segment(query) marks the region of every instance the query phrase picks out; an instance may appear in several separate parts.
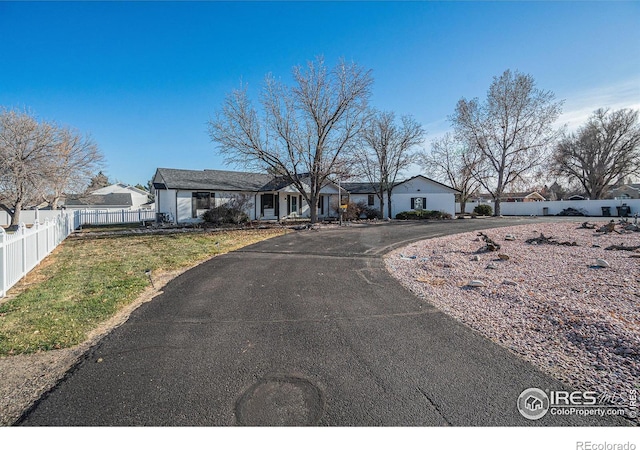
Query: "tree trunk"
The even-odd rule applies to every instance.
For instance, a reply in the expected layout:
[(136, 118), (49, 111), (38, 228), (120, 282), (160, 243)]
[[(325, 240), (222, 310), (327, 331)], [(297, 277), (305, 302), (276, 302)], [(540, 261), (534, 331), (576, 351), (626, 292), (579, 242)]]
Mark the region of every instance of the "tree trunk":
[(391, 190), (388, 190), (387, 193), (387, 201), (388, 215), (389, 219), (392, 219), (392, 211), (391, 194)]
[(494, 216), (500, 216), (501, 214), (501, 200), (499, 195), (498, 197), (494, 199), (495, 204), (494, 202), (495, 207), (494, 212)]
[[(309, 200), (310, 202), (309, 206), (310, 210), (310, 220), (311, 224), (315, 224), (317, 222), (318, 218), (317, 212), (318, 200), (318, 195), (319, 194), (311, 192)], [(300, 207), (301, 209), (301, 204)]]
[(19, 201), (15, 203), (13, 213), (9, 213), (11, 217), (11, 219), (10, 226), (14, 226), (19, 225), (20, 215), (21, 210), (22, 206), (22, 201)]
[(466, 204), (466, 199), (463, 199), (461, 196), (460, 201), (460, 214), (465, 214)]
[(380, 201), (380, 209), (379, 207), (380, 217), (381, 219), (384, 218), (384, 191), (381, 187), (380, 190), (379, 195), (377, 195)]

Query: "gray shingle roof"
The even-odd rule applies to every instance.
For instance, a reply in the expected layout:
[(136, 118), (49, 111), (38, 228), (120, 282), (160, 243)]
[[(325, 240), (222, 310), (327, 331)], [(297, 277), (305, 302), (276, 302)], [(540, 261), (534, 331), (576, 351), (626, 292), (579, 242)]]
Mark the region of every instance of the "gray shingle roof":
[(372, 194), (376, 193), (377, 189), (377, 185), (367, 182), (351, 182), (349, 183), (342, 183), (341, 187), (351, 194)]
[(108, 207), (129, 206), (133, 205), (131, 193), (109, 193), (111, 194), (97, 195), (90, 195), (79, 197), (67, 197), (65, 201), (65, 206), (95, 206)]
[(266, 174), (244, 172), (213, 170), (202, 170), (204, 171), (175, 169), (158, 168), (154, 180), (154, 184), (163, 184), (167, 189), (204, 190), (239, 191), (249, 191), (254, 192), (262, 190), (267, 185), (273, 181), (273, 176)]

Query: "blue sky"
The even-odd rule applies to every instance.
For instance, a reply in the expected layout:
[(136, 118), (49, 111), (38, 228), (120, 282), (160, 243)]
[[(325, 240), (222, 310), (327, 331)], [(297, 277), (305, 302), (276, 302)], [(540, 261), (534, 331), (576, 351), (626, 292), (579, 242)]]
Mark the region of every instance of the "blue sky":
[(428, 131), (425, 147), (449, 128), (447, 120), (459, 98), (484, 97), (491, 81), (508, 68), (533, 75), (540, 88), (553, 91), (565, 104), (561, 122), (575, 128), (597, 107), (640, 107), (640, 2), (134, 2), (0, 2), (0, 106), (28, 108), (38, 116), (91, 133), (107, 158), (106, 172), (112, 179), (132, 184), (149, 181), (157, 167), (197, 169), (226, 167), (208, 137), (206, 124), (227, 93), (244, 81), (252, 92), (258, 92), (265, 75), (270, 72), (286, 81), (292, 68), (322, 54), (331, 66), (342, 56), (372, 70), (374, 80), (372, 103), (377, 108), (413, 115)]

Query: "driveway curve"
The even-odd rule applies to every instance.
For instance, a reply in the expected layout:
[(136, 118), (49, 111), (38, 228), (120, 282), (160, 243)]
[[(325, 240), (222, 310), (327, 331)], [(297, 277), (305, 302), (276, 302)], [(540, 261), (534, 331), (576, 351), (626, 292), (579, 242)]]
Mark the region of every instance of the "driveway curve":
[(390, 223), (296, 232), (214, 258), (192, 269), (169, 283), (160, 296), (136, 310), (127, 322), (102, 340), (61, 382), (20, 419), (21, 425), (84, 426), (210, 426), (255, 425), (399, 426), (440, 426), (619, 425), (625, 422), (609, 418), (547, 416), (532, 422), (520, 415), (515, 404), (522, 390), (533, 387), (554, 390), (566, 387), (401, 287), (386, 271), (381, 257), (392, 249), (420, 239), (539, 220), (517, 218), (416, 223)]

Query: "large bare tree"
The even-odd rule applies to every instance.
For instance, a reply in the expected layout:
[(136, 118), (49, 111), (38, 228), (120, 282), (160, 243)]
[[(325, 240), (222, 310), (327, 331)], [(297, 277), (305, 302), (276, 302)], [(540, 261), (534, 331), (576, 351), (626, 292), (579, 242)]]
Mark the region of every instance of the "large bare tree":
[(430, 152), (421, 154), (419, 164), (433, 178), (451, 186), (460, 192), (458, 196), (461, 208), (461, 213), (464, 215), (467, 201), (478, 191), (480, 184), (474, 175), (480, 160), (478, 152), (470, 151), (469, 145), (450, 133), (446, 133), (442, 138), (432, 141)]
[(540, 165), (546, 157), (551, 146), (558, 138), (560, 131), (554, 128), (554, 123), (560, 115), (562, 102), (555, 100), (555, 95), (551, 92), (538, 89), (533, 78), (529, 75), (507, 70), (499, 77), (495, 77), (489, 89), (486, 100), (481, 104), (478, 99), (468, 100), (463, 98), (458, 102), (455, 113), (451, 118), (456, 133), (472, 146), (472, 150), (478, 152), (480, 159), (474, 170), (474, 176), (478, 181), (492, 196), (495, 202), (494, 215), (500, 215), (500, 200), (505, 189)]
[(640, 133), (639, 114), (637, 110), (625, 109), (614, 111), (602, 108), (595, 111), (585, 124), (575, 133), (565, 135), (556, 147), (552, 163), (557, 174), (566, 176), (571, 180), (578, 180), (590, 199), (599, 199), (604, 197), (612, 184), (629, 176), (640, 177)]
[(88, 174), (102, 162), (102, 156), (97, 147), (90, 138), (82, 137), (78, 133), (67, 128), (63, 128), (50, 122), (39, 120), (27, 111), (10, 110), (1, 108), (0, 115), (0, 207), (11, 216), (11, 225), (18, 225), (20, 218), (20, 212), (23, 207), (41, 202), (44, 198), (56, 205), (61, 193), (66, 189), (86, 182)]
[(58, 128), (55, 143), (51, 148), (51, 152), (46, 162), (45, 173), (45, 185), (46, 189), (43, 193), (43, 198), (48, 202), (52, 209), (57, 209), (59, 200), (64, 192), (82, 192), (91, 180), (94, 173), (104, 163), (104, 158), (97, 145), (90, 136), (84, 136), (75, 130), (68, 128)]
[(356, 166), (371, 184), (376, 186), (376, 194), (380, 201), (380, 214), (384, 217), (385, 193), (387, 200), (388, 217), (391, 217), (392, 206), (391, 201), (393, 187), (399, 175), (410, 167), (416, 161), (416, 154), (412, 150), (424, 141), (425, 131), (421, 125), (409, 116), (402, 116), (398, 124), (394, 112), (385, 112), (373, 111), (362, 134), (363, 147), (357, 151)]
[(266, 77), (261, 99), (262, 108), (259, 112), (252, 104), (248, 96), (246, 86), (234, 91), (226, 97), (222, 107), (209, 122), (208, 128), (211, 139), (226, 158), (227, 163), (263, 170), (285, 178), (295, 186), (310, 206), (311, 223), (317, 222), (317, 208), (320, 190), (327, 181), (329, 176), (338, 170), (347, 154), (354, 150), (357, 137), (365, 123), (372, 79), (370, 72), (354, 63), (347, 63), (342, 60), (332, 69), (327, 68), (321, 57), (303, 67), (298, 66), (293, 69), (293, 86), (287, 86), (270, 75)]
[(10, 226), (19, 224), (21, 208), (29, 203), (38, 201), (44, 189), (46, 167), (55, 142), (56, 132), (54, 125), (44, 122), (40, 122), (26, 111), (22, 112), (2, 108), (0, 114), (0, 208), (7, 212), (11, 218)]

